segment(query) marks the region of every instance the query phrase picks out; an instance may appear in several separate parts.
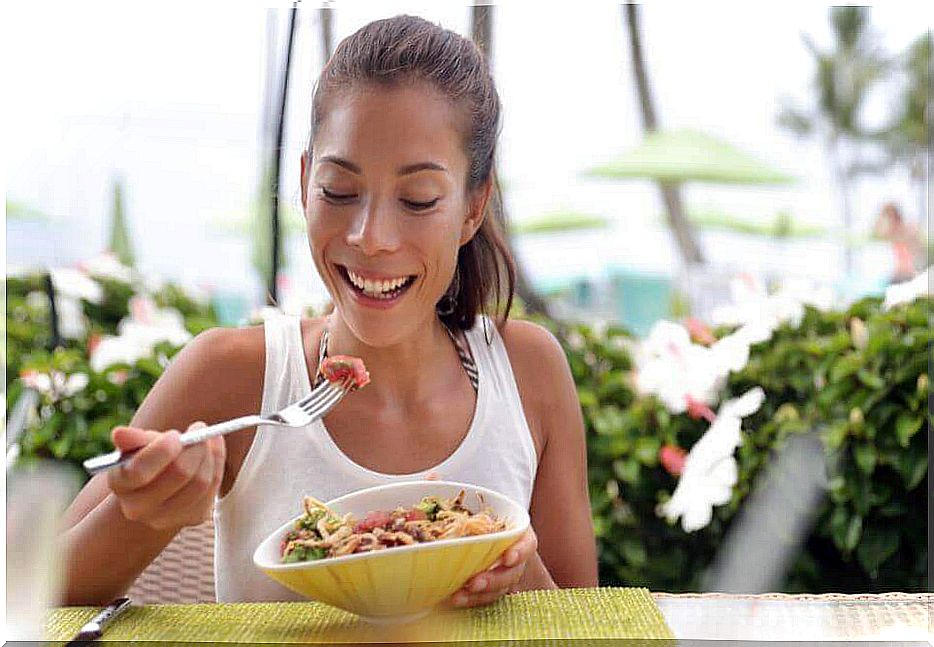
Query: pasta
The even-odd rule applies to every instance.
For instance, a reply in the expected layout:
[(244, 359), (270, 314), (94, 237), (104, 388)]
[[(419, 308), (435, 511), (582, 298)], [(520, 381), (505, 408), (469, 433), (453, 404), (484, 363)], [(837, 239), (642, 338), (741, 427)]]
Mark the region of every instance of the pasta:
[[(339, 516), (314, 497), (306, 496), (303, 501), (304, 514), (282, 540), (280, 547), (283, 563), (308, 561), (454, 538), (487, 534), (507, 529), (507, 521), (496, 518), (488, 508), (474, 514), (464, 505), (465, 491), (461, 490), (457, 496), (445, 500), (434, 496), (425, 497), (415, 506), (397, 508), (391, 512), (379, 511), (371, 512), (361, 521), (355, 521), (350, 514)], [(482, 497), (477, 494), (482, 506)]]

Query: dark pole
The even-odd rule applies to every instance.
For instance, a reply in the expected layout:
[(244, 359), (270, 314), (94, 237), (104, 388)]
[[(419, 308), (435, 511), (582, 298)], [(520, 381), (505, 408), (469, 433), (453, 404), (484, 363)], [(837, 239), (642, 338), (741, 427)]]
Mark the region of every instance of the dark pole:
[(275, 146), (272, 156), (271, 217), (272, 239), (272, 258), (268, 296), (271, 305), (277, 305), (278, 301), (277, 276), (279, 271), (281, 251), (280, 246), (280, 215), (279, 210), (280, 170), (285, 121), (285, 114), (287, 102), (290, 67), (297, 12), (297, 2), (294, 2), (290, 12), (288, 37), (285, 63), (282, 78), (279, 107), (276, 117), (276, 133)]
[[(493, 204), (493, 212), (501, 228), (514, 259), (516, 278), (516, 292), (523, 302), (528, 312), (541, 315), (553, 320), (548, 303), (535, 291), (522, 263), (514, 251), (515, 247), (509, 224), (509, 219), (503, 199), (498, 174), (494, 170), (493, 179), (493, 189), (490, 200)], [(471, 37), (483, 54), (488, 66), (492, 69), (493, 47), (493, 33), (494, 5), (473, 4), (471, 11)]]
[(55, 295), (55, 290), (51, 275), (50, 273), (46, 273), (44, 279), (44, 286), (48, 298), (50, 309), (50, 326), (51, 338), (49, 350), (53, 351), (62, 345), (62, 340), (59, 328), (58, 316)]

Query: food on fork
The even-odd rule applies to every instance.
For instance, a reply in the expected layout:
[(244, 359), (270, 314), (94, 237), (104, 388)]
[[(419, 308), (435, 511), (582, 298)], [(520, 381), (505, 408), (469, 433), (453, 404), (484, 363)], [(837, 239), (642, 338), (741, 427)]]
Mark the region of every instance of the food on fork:
[(425, 497), (416, 506), (395, 508), (392, 512), (378, 511), (370, 512), (359, 522), (350, 515), (338, 516), (324, 504), (309, 495), (303, 501), (305, 513), (283, 539), (280, 546), (283, 563), (301, 562), (381, 550), (394, 547), (493, 533), (507, 529), (507, 521), (497, 518), (488, 508), (474, 514), (464, 505), (465, 491), (461, 490), (456, 497), (444, 499), (434, 496)]
[(336, 356), (325, 358), (320, 367), (319, 372), (324, 377), (330, 382), (335, 383), (341, 383), (348, 377), (352, 378), (354, 388), (358, 390), (370, 382), (369, 374), (360, 358), (343, 355), (336, 355)]

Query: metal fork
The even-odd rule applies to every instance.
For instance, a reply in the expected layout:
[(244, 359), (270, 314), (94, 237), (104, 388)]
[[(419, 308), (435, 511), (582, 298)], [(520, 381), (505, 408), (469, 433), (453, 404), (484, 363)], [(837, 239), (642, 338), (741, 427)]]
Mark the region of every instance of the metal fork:
[[(338, 384), (326, 380), (302, 399), (270, 415), (252, 415), (240, 417), (182, 434), (180, 438), (183, 446), (189, 446), (203, 441), (209, 438), (260, 425), (291, 427), (303, 427), (326, 415), (346, 394), (354, 388), (352, 380), (348, 378)], [(92, 476), (130, 460), (141, 448), (124, 453), (117, 450), (84, 461), (83, 466)]]

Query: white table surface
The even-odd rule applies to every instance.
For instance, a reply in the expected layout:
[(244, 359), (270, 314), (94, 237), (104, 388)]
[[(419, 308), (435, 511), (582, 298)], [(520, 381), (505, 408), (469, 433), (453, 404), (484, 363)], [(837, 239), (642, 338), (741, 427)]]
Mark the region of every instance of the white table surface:
[(933, 641), (934, 594), (891, 593), (872, 595), (795, 595), (773, 594), (755, 595), (713, 594), (679, 594), (653, 593), (656, 601), (673, 633), (678, 639), (738, 641), (868, 641), (917, 643)]

